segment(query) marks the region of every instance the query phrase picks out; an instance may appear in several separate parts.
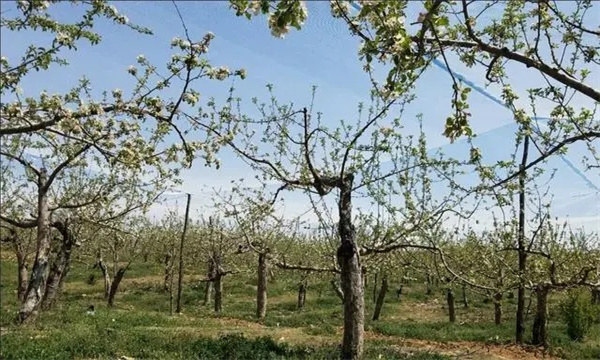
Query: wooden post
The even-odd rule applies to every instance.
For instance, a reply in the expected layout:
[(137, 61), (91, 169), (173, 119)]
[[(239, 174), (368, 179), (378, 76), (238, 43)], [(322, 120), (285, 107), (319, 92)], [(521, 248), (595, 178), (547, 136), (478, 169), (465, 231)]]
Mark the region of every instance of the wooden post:
[(183, 230), (180, 244), (179, 257), (179, 267), (178, 280), (177, 301), (176, 312), (181, 314), (181, 299), (183, 276), (183, 256), (184, 242), (187, 229), (189, 215), (189, 211), (191, 198), (191, 194), (187, 194), (187, 201), (185, 215), (184, 226)]

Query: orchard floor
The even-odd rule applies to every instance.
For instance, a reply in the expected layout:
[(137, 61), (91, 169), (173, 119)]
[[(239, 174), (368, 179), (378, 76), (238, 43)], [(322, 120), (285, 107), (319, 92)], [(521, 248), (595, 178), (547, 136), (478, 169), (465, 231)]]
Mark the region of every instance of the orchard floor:
[[(298, 274), (280, 273), (269, 284), (268, 314), (262, 323), (255, 319), (255, 281), (251, 275), (239, 274), (225, 277), (223, 310), (220, 316), (214, 314), (211, 306), (202, 306), (203, 284), (198, 282), (202, 275), (186, 273), (182, 301), (184, 312), (170, 316), (169, 294), (162, 290), (162, 268), (156, 264), (146, 263), (134, 264), (122, 284), (113, 309), (107, 307), (102, 295), (103, 285), (96, 270), (77, 263), (70, 274), (60, 301), (54, 309), (41, 315), (34, 325), (18, 327), (13, 323), (17, 309), (16, 292), (16, 264), (3, 255), (0, 274), (1, 298), (0, 359), (292, 359), (335, 359), (342, 332), (342, 304), (328, 284), (329, 278), (311, 278), (304, 310), (297, 310), (296, 289)], [(448, 323), (442, 288), (428, 297), (422, 284), (404, 285), (403, 300), (395, 299), (395, 290), (388, 293), (380, 320), (370, 321), (373, 306), (371, 283), (366, 290), (366, 327), (365, 359), (533, 359), (600, 359), (600, 325), (596, 324), (583, 342), (570, 342), (556, 308), (557, 298), (551, 302), (549, 331), (551, 347), (545, 350), (528, 346), (519, 347), (512, 344), (513, 329), (514, 299), (504, 302), (505, 322), (501, 326), (493, 325), (493, 306), (474, 294), (469, 294), (469, 308), (462, 307), (460, 289), (457, 289), (457, 323)], [(86, 315), (87, 307), (92, 304), (97, 308), (94, 316)], [(87, 281), (91, 273), (96, 274), (97, 281), (91, 285)], [(531, 313), (528, 317), (527, 330), (531, 329)]]

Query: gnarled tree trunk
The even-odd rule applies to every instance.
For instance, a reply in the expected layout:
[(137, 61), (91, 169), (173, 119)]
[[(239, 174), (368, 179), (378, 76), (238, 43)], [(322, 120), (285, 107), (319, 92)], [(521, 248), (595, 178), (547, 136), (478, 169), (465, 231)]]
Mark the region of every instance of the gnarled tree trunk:
[(107, 266), (103, 261), (101, 251), (99, 251), (98, 254), (98, 260), (97, 264), (101, 271), (103, 276), (104, 282), (104, 297), (107, 301), (108, 300), (110, 292), (111, 286), (111, 280), (109, 272)]
[(453, 323), (456, 321), (455, 304), (455, 299), (454, 292), (451, 288), (447, 288), (447, 302), (449, 314), (449, 321)]
[(27, 259), (27, 254), (25, 246), (19, 237), (16, 230), (13, 228), (9, 228), (9, 235), (1, 239), (2, 242), (9, 243), (13, 245), (17, 261), (17, 296), (20, 303), (23, 299), (27, 289), (28, 280)]
[(56, 222), (54, 226), (58, 229), (62, 236), (62, 241), (51, 268), (46, 285), (44, 298), (42, 302), (42, 309), (47, 310), (52, 307), (62, 291), (65, 278), (70, 270), (72, 249), (75, 243), (75, 239), (69, 227), (69, 223), (66, 221), (64, 222)]
[(549, 289), (543, 286), (536, 289), (537, 307), (536, 314), (535, 314), (532, 332), (532, 341), (533, 345), (537, 345), (546, 346), (547, 344), (547, 316), (548, 318), (547, 300)]
[(342, 359), (360, 359), (363, 353), (364, 333), (364, 292), (360, 259), (356, 239), (355, 227), (352, 223), (352, 212), (351, 195), (353, 179), (353, 175), (351, 174), (342, 179), (340, 188), (339, 211), (339, 232), (341, 243), (337, 251), (337, 258), (341, 271), (341, 285), (344, 296), (344, 330), (341, 354)]
[(257, 319), (262, 320), (266, 317), (267, 299), (267, 287), (268, 265), (267, 253), (260, 252), (258, 258), (258, 273), (257, 296)]
[(373, 320), (375, 321), (379, 319), (379, 318), (386, 294), (388, 290), (388, 283), (387, 276), (384, 274), (382, 278), (382, 284), (378, 294), (375, 307), (374, 312), (372, 319)]
[(49, 269), (50, 241), (50, 213), (48, 205), (48, 189), (46, 188), (47, 176), (45, 169), (42, 169), (38, 177), (38, 194), (37, 198), (38, 202), (37, 217), (37, 235), (36, 254), (27, 288), (20, 306), (18, 318), (19, 323), (22, 323), (34, 321), (37, 316), (43, 297)]
[(119, 268), (116, 274), (115, 275), (111, 285), (110, 288), (108, 299), (108, 305), (113, 308), (114, 303), (114, 299), (119, 286), (122, 280), (127, 269), (126, 267), (124, 268)]

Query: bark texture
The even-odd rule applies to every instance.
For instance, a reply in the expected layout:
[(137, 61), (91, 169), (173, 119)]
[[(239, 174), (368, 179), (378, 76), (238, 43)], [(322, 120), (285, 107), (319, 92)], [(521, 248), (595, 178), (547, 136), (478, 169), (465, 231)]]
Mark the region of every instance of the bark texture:
[(42, 301), (49, 270), (50, 240), (50, 213), (48, 204), (47, 173), (43, 168), (38, 177), (38, 191), (37, 200), (38, 204), (37, 215), (37, 231), (36, 254), (27, 288), (20, 306), (18, 317), (19, 323), (33, 322), (37, 316), (38, 311)]
[(449, 314), (449, 321), (453, 323), (456, 321), (455, 304), (455, 297), (454, 292), (451, 288), (447, 288), (447, 302)]
[(258, 258), (258, 273), (257, 296), (257, 318), (263, 321), (266, 315), (267, 303), (267, 291), (268, 261), (267, 254), (260, 252)]
[(388, 290), (388, 283), (387, 276), (383, 274), (381, 287), (378, 294), (372, 319), (373, 320), (375, 321), (379, 319), (384, 302), (385, 296)]
[(532, 341), (533, 345), (546, 346), (547, 344), (547, 323), (548, 311), (547, 306), (548, 288), (544, 287), (538, 287), (536, 290), (537, 305), (536, 312), (534, 319), (532, 333)]
[(54, 227), (61, 233), (62, 239), (60, 246), (52, 265), (48, 278), (45, 290), (45, 294), (42, 303), (42, 310), (49, 310), (55, 303), (58, 297), (62, 292), (64, 281), (71, 267), (71, 255), (75, 242), (75, 238), (72, 232), (69, 228), (70, 224), (66, 219), (64, 222), (55, 222)]
[(108, 303), (109, 307), (113, 307), (114, 306), (114, 302), (115, 296), (118, 290), (119, 285), (123, 278), (127, 269), (128, 268), (119, 268), (116, 274), (115, 275), (111, 285), (110, 288), (108, 299)]
[(501, 292), (499, 292), (494, 295), (494, 321), (496, 325), (500, 325), (502, 322), (502, 300), (503, 296)]
[(356, 240), (356, 234), (354, 225), (352, 223), (352, 210), (351, 197), (353, 178), (352, 174), (343, 179), (340, 188), (339, 211), (339, 232), (341, 243), (337, 251), (337, 258), (341, 271), (341, 285), (344, 296), (344, 330), (341, 354), (342, 359), (360, 359), (363, 353), (364, 333), (364, 290), (363, 286), (361, 265)]
[(103, 261), (101, 252), (99, 252), (98, 255), (98, 260), (97, 264), (101, 271), (103, 276), (104, 282), (104, 297), (107, 301), (108, 300), (110, 292), (111, 286), (111, 280), (107, 265)]

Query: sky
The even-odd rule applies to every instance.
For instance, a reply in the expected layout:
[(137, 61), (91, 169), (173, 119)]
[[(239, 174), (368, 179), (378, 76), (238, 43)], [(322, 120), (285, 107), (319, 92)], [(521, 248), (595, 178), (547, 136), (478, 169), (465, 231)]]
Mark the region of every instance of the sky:
[[(292, 101), (299, 106), (309, 105), (312, 85), (318, 86), (315, 108), (333, 125), (340, 119), (355, 120), (359, 101), (368, 102), (370, 82), (357, 55), (359, 40), (351, 36), (344, 23), (331, 17), (328, 2), (308, 2), (309, 17), (301, 32), (293, 30), (283, 39), (274, 39), (266, 25), (266, 18), (259, 17), (250, 21), (242, 17), (236, 17), (226, 1), (178, 2), (178, 5), (192, 38), (200, 39), (208, 30), (215, 34), (208, 56), (213, 65), (227, 65), (230, 69), (245, 68), (248, 75), (246, 80), (235, 82), (236, 94), (247, 102), (253, 97), (268, 100), (265, 84), (273, 84), (280, 102)], [(121, 1), (113, 4), (134, 23), (152, 28), (154, 36), (144, 36), (105, 21), (98, 22), (98, 29), (104, 40), (97, 46), (82, 44), (78, 52), (67, 54), (71, 65), (28, 77), (22, 85), (25, 93), (37, 94), (46, 88), (50, 93), (67, 90), (84, 74), (91, 79), (94, 91), (128, 88), (131, 82), (126, 72), (127, 66), (135, 64), (136, 55), (143, 54), (153, 63), (162, 64), (170, 57), (169, 43), (174, 36), (184, 37), (183, 27), (171, 1), (149, 2)], [(447, 73), (438, 67), (430, 67), (417, 84), (417, 98), (405, 111), (403, 119), (407, 132), (417, 132), (416, 114), (423, 114), (423, 125), (431, 148), (441, 147), (449, 156), (464, 157), (469, 148), (461, 141), (451, 145), (442, 135), (445, 120), (450, 111), (451, 80)], [(594, 230), (600, 230), (600, 180), (594, 175), (590, 185), (560, 157), (554, 157), (547, 166), (557, 170), (551, 183), (555, 215)], [(183, 173), (183, 184), (177, 191), (192, 193), (192, 217), (209, 214), (213, 188), (227, 189), (231, 180), (251, 177), (248, 166), (240, 161), (227, 149), (218, 154), (223, 164), (220, 170), (206, 167), (199, 161)], [(471, 95), (472, 126), (480, 136), (477, 141), (487, 159), (505, 158), (514, 151), (513, 138), (515, 128), (509, 111), (478, 93)], [(28, 43), (48, 43), (48, 38), (37, 34), (3, 32), (0, 36), (2, 56), (16, 59)], [(311, 206), (301, 194), (285, 193), (286, 203), (281, 209), (288, 217), (303, 213)], [(199, 90), (202, 97), (225, 98), (231, 81), (220, 82), (205, 82)], [(152, 208), (151, 216), (160, 216), (167, 208), (184, 212), (184, 196), (173, 194), (164, 198), (165, 202)], [(540, 81), (524, 69), (511, 68), (519, 74), (513, 85), (518, 91)], [(454, 69), (481, 86), (478, 80), (483, 78), (479, 70), (468, 69), (455, 60), (450, 62)], [(67, 20), (73, 18), (77, 10), (68, 4), (61, 4), (59, 18)], [(580, 170), (581, 150), (573, 149), (565, 157)], [(14, 11), (14, 6), (2, 1), (2, 11)], [(484, 213), (478, 215), (481, 223), (489, 222), (490, 216)], [(595, 72), (590, 83), (600, 83), (599, 72)], [(498, 97), (498, 88), (490, 87), (487, 91)], [(418, 17), (417, 13), (409, 11), (407, 18)]]

